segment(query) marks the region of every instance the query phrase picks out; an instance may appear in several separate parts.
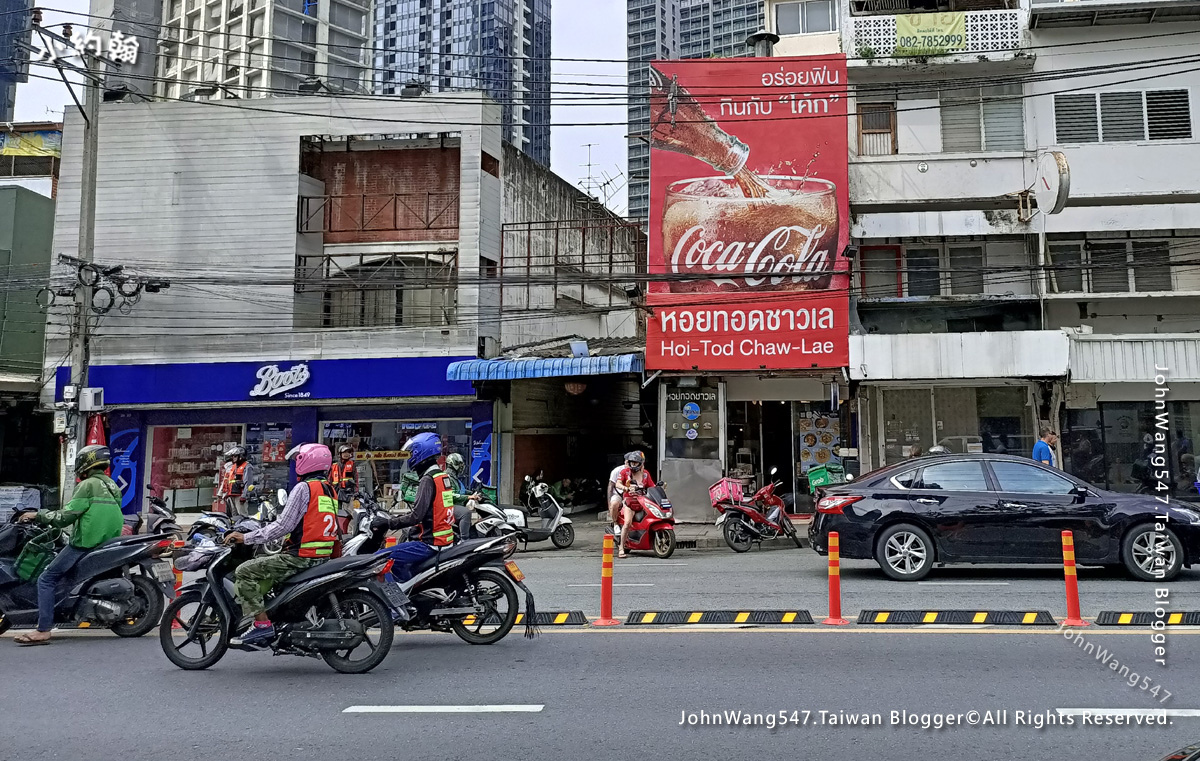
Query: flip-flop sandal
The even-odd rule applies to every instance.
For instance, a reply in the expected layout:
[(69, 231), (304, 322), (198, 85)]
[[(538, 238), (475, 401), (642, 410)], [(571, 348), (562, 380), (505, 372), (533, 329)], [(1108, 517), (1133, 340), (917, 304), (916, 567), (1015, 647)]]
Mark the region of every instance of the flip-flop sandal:
[(21, 646), (36, 646), (49, 644), (51, 640), (49, 638), (45, 639), (33, 639), (26, 635), (21, 635), (13, 639), (15, 643)]
[(629, 556), (627, 552), (620, 552), (617, 557), (622, 559), (630, 557)]

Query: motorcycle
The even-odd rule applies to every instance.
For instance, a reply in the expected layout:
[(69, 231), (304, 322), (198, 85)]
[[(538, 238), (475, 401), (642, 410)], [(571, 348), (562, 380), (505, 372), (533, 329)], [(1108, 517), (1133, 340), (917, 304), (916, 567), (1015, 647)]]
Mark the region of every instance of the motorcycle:
[[(123, 536), (138, 535), (141, 531), (144, 524), (147, 528), (147, 532), (151, 534), (162, 533), (179, 533), (180, 529), (176, 522), (176, 517), (174, 512), (163, 499), (152, 494), (149, 498), (149, 521), (144, 521), (143, 514), (139, 513), (125, 517), (122, 532)], [(152, 491), (152, 487), (147, 487), (147, 491)]]
[[(340, 673), (367, 673), (385, 659), (394, 637), (393, 608), (390, 591), (376, 580), (390, 562), (386, 556), (364, 555), (331, 559), (284, 580), (266, 598), (268, 615), (276, 627), (276, 637), (268, 647), (276, 655), (293, 655), (320, 658)], [(166, 610), (159, 628), (160, 645), (169, 660), (183, 670), (205, 670), (219, 661), (231, 647), (252, 652), (260, 647), (230, 645), (235, 632), (249, 626), (234, 597), (234, 572), (239, 564), (253, 558), (253, 550), (243, 545), (224, 546), (202, 536), (175, 564), (181, 570), (204, 570), (204, 577), (183, 588)], [(234, 530), (245, 531), (251, 527), (239, 520)]]
[[(69, 591), (57, 601), (54, 620), (57, 625), (95, 626), (107, 628), (119, 637), (139, 637), (153, 629), (162, 616), (166, 598), (173, 594), (174, 576), (170, 563), (160, 561), (161, 557), (169, 553), (173, 538), (170, 532), (114, 538), (88, 552), (65, 577), (63, 586)], [(37, 624), (37, 580), (22, 581), (15, 572), (16, 560), (22, 546), (46, 529), (29, 524), (17, 524), (17, 518), (30, 510), (20, 510), (13, 513), (8, 524), (0, 528), (0, 634), (11, 627), (32, 628)]]
[[(406, 582), (391, 581), (383, 586), (394, 593), (390, 600), (401, 600), (393, 609), (394, 620), (406, 631), (429, 630), (437, 632), (453, 632), (467, 643), (479, 645), (493, 644), (504, 638), (515, 625), (519, 611), (518, 589), (526, 594), (526, 638), (533, 638), (537, 634), (535, 602), (531, 592), (523, 583), (524, 575), (514, 561), (506, 560), (517, 547), (514, 535), (460, 541), (451, 546), (439, 549), (433, 556), (415, 567), (413, 577)], [(385, 529), (373, 529), (366, 541), (346, 543), (343, 553), (370, 554), (390, 558), (389, 549), (380, 551), (387, 533)]]
[[(241, 516), (235, 512), (224, 513), (212, 511), (205, 511), (191, 524), (185, 541), (189, 545), (194, 545), (200, 537), (205, 537), (219, 544), (224, 536), (231, 531), (234, 524), (250, 519), (254, 525), (246, 524), (250, 531), (275, 520), (277, 515), (276, 505), (256, 492), (252, 487), (247, 496), (247, 501), (253, 512), (246, 516)], [(257, 555), (277, 554), (282, 549), (282, 539), (268, 544), (258, 546)], [(280, 488), (275, 496), (279, 508), (284, 508), (287, 500), (287, 492)]]
[[(710, 502), (720, 514), (715, 525), (721, 528), (726, 542), (737, 554), (747, 552), (754, 543), (786, 536), (791, 538), (798, 547), (804, 547), (795, 528), (784, 510), (784, 501), (773, 492), (782, 482), (775, 481), (766, 485), (749, 498), (742, 497), (742, 488), (739, 482), (726, 478), (710, 487)], [(774, 476), (778, 468), (772, 468), (769, 475)]]
[[(669, 558), (674, 552), (676, 545), (676, 537), (674, 527), (673, 509), (665, 491), (665, 483), (647, 488), (633, 486), (625, 494), (625, 505), (634, 510), (633, 518), (626, 541), (626, 549), (638, 551), (652, 550), (655, 556), (661, 559)], [(624, 509), (618, 517), (616, 528), (617, 533), (624, 525)]]
[[(571, 519), (566, 517), (561, 506), (550, 492), (549, 484), (527, 475), (525, 479), (526, 505), (511, 507), (506, 506), (501, 508), (506, 522), (515, 529), (516, 536), (527, 547), (528, 543), (549, 540), (559, 549), (566, 549), (574, 543), (575, 534)], [(539, 524), (536, 528), (531, 524), (535, 511), (539, 518)]]

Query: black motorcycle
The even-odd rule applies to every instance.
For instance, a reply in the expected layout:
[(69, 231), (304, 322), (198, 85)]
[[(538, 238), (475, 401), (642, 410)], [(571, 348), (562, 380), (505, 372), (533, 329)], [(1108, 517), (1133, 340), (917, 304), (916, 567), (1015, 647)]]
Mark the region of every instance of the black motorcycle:
[[(151, 534), (166, 533), (178, 533), (182, 531), (177, 524), (175, 513), (168, 505), (164, 499), (151, 494), (148, 499), (149, 505), (148, 520), (144, 520), (142, 512), (124, 517), (123, 536), (138, 535), (144, 527), (147, 533)], [(147, 486), (147, 491), (152, 491), (152, 487)]]
[[(518, 588), (525, 593), (525, 636), (530, 639), (537, 635), (535, 602), (531, 592), (523, 583), (524, 576), (515, 562), (505, 560), (515, 549), (516, 538), (504, 536), (462, 541), (441, 549), (414, 569), (414, 576), (409, 581), (386, 584), (394, 600), (404, 600), (407, 604), (393, 605), (394, 619), (405, 631), (428, 630), (439, 632), (453, 632), (469, 644), (486, 645), (500, 641), (510, 632), (517, 620), (519, 612)], [(390, 559), (388, 551), (379, 552), (386, 536), (386, 529), (375, 529), (368, 540), (353, 545), (352, 552)]]
[[(389, 601), (391, 592), (375, 581), (389, 561), (385, 556), (368, 555), (332, 559), (298, 573), (277, 586), (266, 599), (268, 615), (276, 627), (276, 638), (268, 647), (274, 653), (322, 658), (332, 668), (342, 673), (366, 673), (380, 664), (388, 653), (394, 636), (393, 607), (404, 600)], [(234, 572), (237, 566), (254, 556), (254, 548), (243, 545), (226, 546), (204, 539), (175, 564), (182, 570), (205, 570), (205, 576), (180, 590), (178, 597), (168, 606), (159, 629), (161, 647), (169, 660), (185, 671), (210, 668), (224, 656), (235, 633), (250, 625), (234, 598)]]
[[(57, 625), (107, 628), (120, 637), (139, 637), (151, 631), (162, 617), (166, 598), (173, 594), (174, 574), (170, 563), (158, 560), (171, 552), (173, 532), (115, 538), (88, 552), (63, 579), (63, 587), (68, 592), (58, 600), (54, 620)], [(30, 524), (17, 524), (17, 518), (28, 510), (13, 513), (8, 524), (0, 528), (0, 634), (11, 627), (32, 628), (37, 624), (37, 580), (22, 581), (15, 572), (16, 559), (22, 547), (32, 538), (46, 529)]]

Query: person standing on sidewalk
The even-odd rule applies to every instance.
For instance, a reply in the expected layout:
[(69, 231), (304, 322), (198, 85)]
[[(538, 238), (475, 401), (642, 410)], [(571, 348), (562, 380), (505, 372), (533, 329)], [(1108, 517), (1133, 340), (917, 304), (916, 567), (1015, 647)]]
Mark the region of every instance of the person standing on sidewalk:
[(353, 500), (359, 489), (359, 477), (354, 458), (354, 448), (348, 444), (343, 444), (338, 449), (339, 461), (332, 466), (330, 474), (330, 480), (338, 496), (339, 510), (338, 514), (339, 522), (339, 530), (345, 533), (352, 517), (353, 505)]
[(1043, 427), (1040, 432), (1040, 438), (1034, 445), (1032, 453), (1032, 458), (1036, 461), (1052, 467), (1056, 467), (1053, 448), (1057, 441), (1057, 435), (1050, 427)]

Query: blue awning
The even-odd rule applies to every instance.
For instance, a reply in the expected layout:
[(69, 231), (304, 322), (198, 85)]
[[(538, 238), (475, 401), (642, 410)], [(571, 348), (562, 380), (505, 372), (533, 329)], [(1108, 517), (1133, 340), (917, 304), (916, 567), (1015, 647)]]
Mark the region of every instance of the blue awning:
[(643, 355), (638, 354), (622, 354), (616, 355), (569, 358), (537, 358), (469, 360), (450, 363), (447, 368), (447, 381), (510, 380), (533, 378), (581, 376), (640, 372), (644, 369)]

